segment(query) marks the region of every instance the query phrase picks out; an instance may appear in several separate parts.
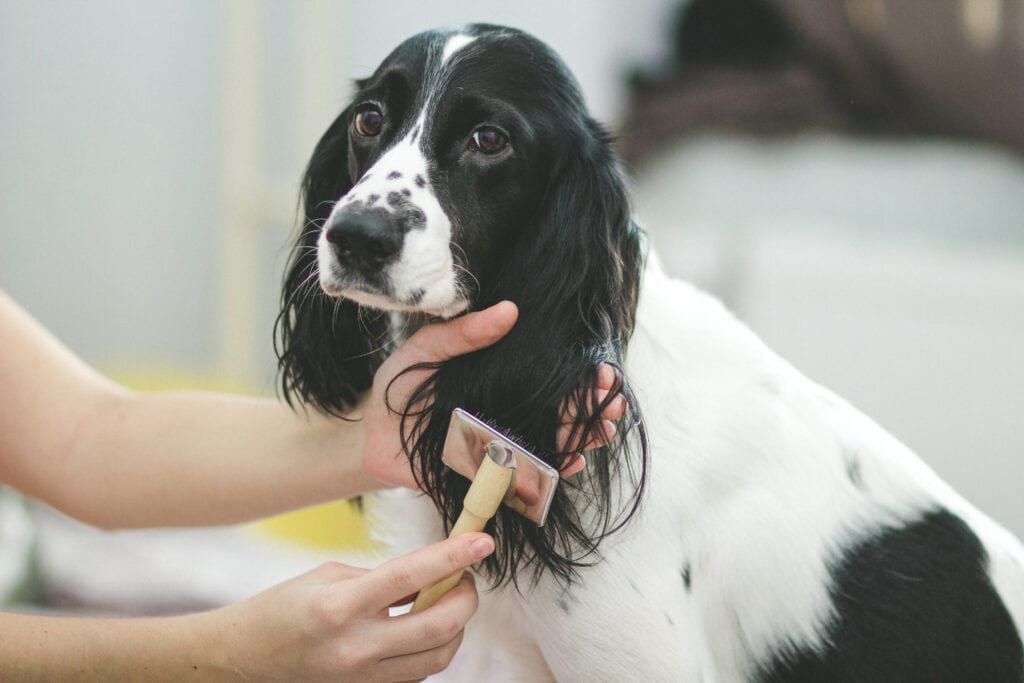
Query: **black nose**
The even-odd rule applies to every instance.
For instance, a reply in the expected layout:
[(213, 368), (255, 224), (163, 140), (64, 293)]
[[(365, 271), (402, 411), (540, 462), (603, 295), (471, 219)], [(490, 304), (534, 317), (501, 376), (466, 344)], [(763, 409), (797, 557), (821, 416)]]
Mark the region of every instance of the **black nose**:
[(335, 218), (327, 228), (326, 239), (331, 245), (338, 260), (341, 265), (366, 271), (380, 268), (398, 253), (402, 245), (402, 233), (394, 221), (386, 212), (375, 211), (373, 212), (348, 212)]

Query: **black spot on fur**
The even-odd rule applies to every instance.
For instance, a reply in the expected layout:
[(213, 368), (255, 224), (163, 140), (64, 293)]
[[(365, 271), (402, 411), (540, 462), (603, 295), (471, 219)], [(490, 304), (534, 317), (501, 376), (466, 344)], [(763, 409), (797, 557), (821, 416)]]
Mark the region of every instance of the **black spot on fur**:
[(421, 175), (417, 174), (414, 179), (416, 185), (421, 188), (425, 187), (426, 183), (425, 179)]
[(425, 294), (425, 289), (416, 289), (409, 295), (408, 302), (411, 305), (418, 305), (422, 300)]
[(564, 589), (556, 600), (556, 604), (564, 613), (569, 614), (573, 605), (578, 604), (579, 600), (569, 589)]
[(685, 563), (681, 570), (681, 577), (685, 588), (688, 593), (691, 588), (691, 567), (689, 563)]
[(396, 170), (391, 172), (387, 175), (387, 179), (392, 180), (398, 179), (402, 177), (402, 173)]
[(424, 212), (420, 209), (416, 207), (409, 207), (404, 215), (403, 226), (405, 230), (422, 229), (426, 227), (426, 217)]
[(389, 192), (387, 195), (387, 203), (392, 206), (398, 206), (402, 201), (401, 195), (397, 192)]
[(401, 194), (406, 197), (410, 197), (411, 195), (411, 190), (408, 188), (404, 188), (401, 190)]
[(831, 597), (837, 618), (826, 633), (824, 650), (781, 647), (754, 679), (763, 683), (789, 683), (812, 682), (849, 683), (864, 681), (951, 683), (974, 681), (1018, 683), (1024, 679), (1024, 653), (1019, 635), (987, 572), (988, 556), (975, 535), (962, 520), (946, 510), (937, 510), (906, 526), (883, 531), (849, 549), (832, 568)]
[(380, 199), (380, 195), (375, 193), (368, 196), (367, 200), (367, 204), (371, 206), (375, 203)]
[(674, 626), (675, 624), (674, 620), (671, 617), (668, 612), (663, 612), (664, 616), (667, 622), (670, 626)]
[(861, 490), (866, 490), (862, 475), (860, 459), (854, 455), (850, 455), (846, 460), (846, 473), (848, 478), (855, 487)]

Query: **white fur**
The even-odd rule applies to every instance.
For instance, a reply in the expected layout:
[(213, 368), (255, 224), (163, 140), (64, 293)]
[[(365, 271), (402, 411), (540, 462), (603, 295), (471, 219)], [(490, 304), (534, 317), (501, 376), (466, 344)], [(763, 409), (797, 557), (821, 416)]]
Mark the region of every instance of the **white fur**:
[(455, 53), (459, 51), (476, 39), (475, 37), (460, 33), (452, 36), (448, 39), (443, 49), (441, 58), (442, 64), (447, 63)]
[[(431, 186), (426, 158), (410, 133), (385, 153), (364, 175), (370, 178), (356, 186), (336, 204), (325, 224), (329, 226), (337, 215), (358, 202), (366, 203), (375, 194), (378, 198), (374, 205), (391, 213), (397, 210), (386, 202), (390, 193), (408, 190), (410, 194), (404, 200), (423, 211), (426, 218), (424, 228), (415, 228), (406, 233), (399, 259), (388, 267), (387, 274), (393, 290), (387, 296), (350, 289), (338, 289), (332, 285), (331, 274), (337, 267), (333, 253), (326, 239), (326, 230), (321, 233), (318, 243), (318, 262), (322, 286), (329, 294), (344, 296), (365, 305), (384, 310), (401, 311), (421, 311), (444, 317), (450, 317), (466, 309), (467, 303), (458, 284), (457, 270), (450, 249), (452, 225)], [(405, 303), (413, 292), (421, 289), (425, 292), (417, 305)], [(415, 181), (416, 175), (424, 179), (425, 187), (419, 187)], [(422, 115), (415, 127), (422, 129), (423, 119)], [(394, 172), (402, 174), (400, 178), (388, 178)]]
[[(648, 494), (638, 516), (602, 546), (604, 561), (583, 572), (581, 582), (566, 592), (547, 577), (521, 594), (510, 588), (481, 593), (481, 607), (452, 666), (436, 680), (471, 681), (743, 681), (777, 646), (821, 644), (829, 613), (827, 562), (859, 539), (886, 527), (914, 520), (939, 503), (965, 519), (991, 555), (993, 579), (1020, 631), (1024, 621), (1024, 554), (1018, 541), (956, 494), (904, 446), (862, 414), (785, 363), (711, 297), (664, 275), (652, 256), (642, 286), (636, 330), (630, 342), (626, 368), (646, 417), (652, 456)], [(405, 551), (441, 537), (436, 513), (427, 498), (390, 491), (377, 497), (372, 510), (376, 519), (391, 520), (395, 552)], [(867, 493), (855, 491), (846, 471), (849, 455), (856, 454)], [(685, 590), (681, 574), (684, 561), (691, 568), (691, 590)]]
[[(429, 165), (423, 148), (428, 118), (444, 80), (445, 68), (451, 57), (474, 41), (475, 37), (456, 33), (445, 42), (440, 61), (426, 80), (429, 84), (424, 103), (408, 133), (383, 154), (364, 174), (363, 179), (335, 204), (318, 239), (318, 265), (321, 286), (329, 295), (346, 297), (363, 305), (390, 311), (422, 312), (446, 318), (462, 313), (469, 305), (460, 285), (460, 269), (451, 254), (452, 222), (443, 209), (430, 181)], [(326, 229), (340, 213), (359, 203), (367, 204), (372, 196), (378, 196), (374, 206), (395, 214), (397, 209), (387, 202), (388, 194), (404, 190), (410, 194), (403, 200), (423, 211), (426, 220), (423, 229), (413, 229), (405, 234), (400, 257), (396, 262), (387, 266), (387, 276), (393, 289), (386, 294), (336, 287), (331, 274), (340, 268), (326, 238)], [(423, 296), (415, 303), (408, 303), (412, 293), (424, 289)], [(425, 181), (422, 188), (414, 181), (417, 175)], [(393, 173), (401, 174), (398, 178), (388, 177)]]

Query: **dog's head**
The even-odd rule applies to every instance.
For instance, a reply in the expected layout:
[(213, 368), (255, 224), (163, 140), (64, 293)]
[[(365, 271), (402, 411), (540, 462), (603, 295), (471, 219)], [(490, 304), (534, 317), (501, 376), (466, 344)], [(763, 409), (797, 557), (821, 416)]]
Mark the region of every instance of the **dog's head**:
[[(620, 369), (624, 346), (632, 332), (642, 257), (640, 232), (630, 219), (624, 187), (607, 134), (589, 117), (574, 78), (548, 46), (519, 31), (486, 24), (419, 34), (399, 46), (359, 88), (351, 105), (335, 120), (316, 147), (304, 180), (305, 224), (287, 273), (279, 331), (283, 391), (327, 410), (338, 411), (350, 406), (369, 387), (398, 322), (452, 316), (509, 298), (518, 304), (521, 314), (513, 331), (493, 347), (445, 362), (421, 390), (430, 408), (417, 412), (405, 440), (414, 470), (449, 522), (454, 519), (468, 483), (445, 469), (439, 459), (451, 410), (458, 405), (509, 430), (555, 466), (600, 430), (599, 404), (581, 411), (566, 449), (555, 442), (566, 399), (581, 389), (585, 397), (597, 385), (597, 366), (605, 361)], [(495, 522), (499, 548), (488, 566), (498, 579), (514, 576), (527, 563), (568, 578), (601, 539), (635, 511), (645, 474), (646, 442), (628, 435), (640, 419), (621, 370), (618, 382), (632, 408), (614, 443), (589, 454), (587, 474), (558, 493), (545, 529), (536, 529), (504, 509)]]

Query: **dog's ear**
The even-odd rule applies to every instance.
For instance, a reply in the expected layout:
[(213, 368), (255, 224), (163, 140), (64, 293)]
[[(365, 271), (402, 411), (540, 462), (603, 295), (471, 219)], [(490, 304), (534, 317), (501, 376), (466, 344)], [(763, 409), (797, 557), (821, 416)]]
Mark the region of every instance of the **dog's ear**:
[(278, 357), (281, 390), (289, 404), (299, 399), (327, 412), (339, 413), (353, 406), (361, 393), (370, 387), (375, 370), (382, 361), (386, 322), (382, 314), (364, 309), (349, 300), (328, 298), (320, 288), (316, 248), (319, 234), (335, 203), (351, 189), (353, 182), (349, 165), (348, 130), (350, 113), (347, 109), (333, 123), (318, 143), (306, 170), (302, 185), (302, 216), (299, 235), (286, 268), (280, 311), (275, 326), (275, 347)]
[(575, 136), (557, 162), (536, 215), (500, 256), (492, 272), (482, 275), (478, 308), (507, 298), (518, 304), (520, 312), (514, 329), (494, 346), (447, 362), (433, 377), (434, 404), (430, 416), (420, 414), (411, 455), (448, 524), (452, 523), (469, 484), (444, 468), (439, 457), (452, 408), (459, 406), (510, 430), (530, 449), (557, 468), (567, 456), (601, 433), (600, 410), (607, 404), (591, 400), (571, 423), (569, 444), (560, 444), (558, 436), (567, 397), (595, 397), (600, 363), (605, 361), (617, 369), (617, 387), (628, 400), (630, 413), (619, 423), (619, 435), (610, 445), (588, 452), (585, 473), (560, 486), (545, 527), (538, 528), (504, 507), (494, 523), (499, 550), (486, 561), (492, 580), (516, 579), (516, 573), (528, 564), (570, 581), (579, 566), (595, 561), (598, 542), (626, 522), (638, 507), (646, 475), (647, 444), (639, 413), (622, 369), (625, 346), (633, 330), (643, 257), (641, 231), (631, 220), (625, 188), (609, 139), (597, 125), (589, 121), (570, 133)]

